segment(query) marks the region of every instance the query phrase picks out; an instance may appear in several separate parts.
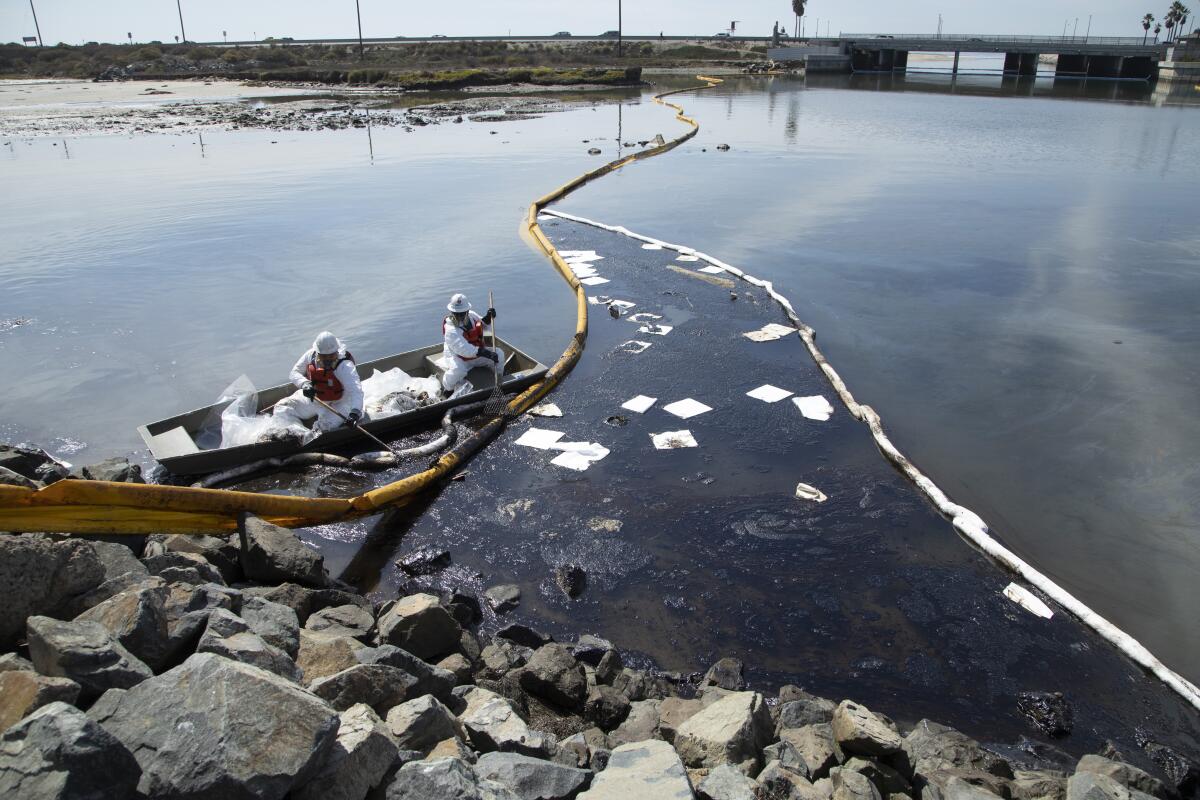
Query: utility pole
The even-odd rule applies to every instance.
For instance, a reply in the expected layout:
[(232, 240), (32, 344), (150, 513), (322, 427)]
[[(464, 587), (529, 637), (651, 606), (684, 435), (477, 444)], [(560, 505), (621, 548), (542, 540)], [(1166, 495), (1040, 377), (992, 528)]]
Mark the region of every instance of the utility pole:
[(623, 23), (622, 0), (618, 0), (618, 58), (622, 58), (623, 48)]
[(40, 32), (40, 27), (37, 18), (33, 0), (30, 0), (31, 12), (32, 10), (38, 41), (38, 46), (40, 47), (45, 46)]
[(131, 32), (127, 32), (127, 37), (131, 47), (133, 43), (132, 38), (132, 34)]
[(360, 56), (360, 61), (365, 61), (365, 53), (362, 36), (361, 15), (359, 0), (355, 0), (356, 6), (356, 13), (358, 25), (358, 36)]
[(816, 37), (819, 38), (820, 36), (820, 29), (819, 24), (820, 20), (818, 16), (815, 21), (815, 29), (814, 27)]
[(184, 23), (182, 15), (181, 4), (181, 0), (177, 0), (177, 10), (178, 10), (181, 28), (181, 37), (183, 42), (186, 43), (186, 34), (184, 28)]

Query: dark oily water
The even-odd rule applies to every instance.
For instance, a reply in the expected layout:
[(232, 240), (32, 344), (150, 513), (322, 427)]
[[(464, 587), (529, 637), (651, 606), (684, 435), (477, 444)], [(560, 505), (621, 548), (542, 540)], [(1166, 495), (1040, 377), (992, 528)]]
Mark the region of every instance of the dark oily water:
[[(1200, 162), (1200, 113), (1193, 90), (1108, 82), (1006, 81), (1000, 77), (856, 76), (852, 78), (735, 80), (682, 100), (704, 125), (701, 134), (683, 149), (588, 187), (571, 198), (567, 210), (700, 248), (776, 283), (791, 299), (857, 397), (878, 409), (896, 443), (956, 500), (976, 510), (1008, 545), (1194, 681), (1200, 677), (1200, 641), (1193, 619), (1200, 602), (1200, 483), (1194, 451), (1200, 432), (1195, 400), (1200, 382), (1200, 331), (1194, 311), (1200, 298), (1200, 244), (1193, 221)], [(1087, 102), (1093, 96), (1131, 102)]]
[[(768, 382), (801, 396), (832, 393), (797, 337), (754, 344), (740, 334), (783, 319), (779, 308), (760, 288), (713, 285), (693, 271), (703, 263), (683, 262), (690, 276), (667, 268), (675, 254), (575, 223), (548, 221), (542, 224), (560, 250), (595, 250), (605, 257), (594, 265), (608, 282), (589, 290), (637, 303), (627, 314), (650, 313), (673, 330), (663, 337), (638, 331), (638, 324), (594, 308), (586, 353), (567, 381), (552, 396), (564, 417), (518, 419), (430, 503), (386, 515), (350, 548), (319, 542), (335, 566), (354, 553), (342, 576), (381, 596), (423, 589), (481, 591), (496, 583), (517, 583), (523, 592), (519, 610), (484, 622), (489, 629), (516, 619), (566, 639), (581, 631), (597, 633), (663, 669), (690, 673), (730, 654), (745, 659), (757, 687), (797, 682), (816, 694), (857, 699), (911, 723), (927, 715), (992, 741), (1015, 746), (1024, 737), (1040, 738), (1017, 710), (1022, 691), (1063, 692), (1074, 710), (1075, 728), (1070, 737), (1049, 742), (1074, 753), (1093, 751), (1109, 739), (1139, 762), (1138, 731), (1189, 753), (1199, 749), (1200, 726), (1187, 704), (1061, 610), (1049, 621), (1035, 617), (1001, 595), (1009, 579), (955, 536), (953, 530), (877, 453), (865, 428), (839, 407), (826, 423), (804, 418), (788, 399), (771, 404), (745, 395)], [(562, 432), (564, 441), (598, 442), (612, 453), (580, 474), (551, 464), (554, 453), (515, 444), (534, 427)], [(450, 551), (454, 566), (429, 576), (409, 577), (394, 561), (423, 550)], [(572, 601), (555, 584), (555, 570), (574, 564), (587, 572), (587, 588)], [(700, 446), (675, 450), (654, 450), (650, 434), (688, 429)], [(713, 409), (684, 421), (663, 407), (689, 397)], [(801, 480), (829, 495), (824, 504), (801, 500), (793, 495)], [(639, 393), (658, 400), (644, 415), (620, 407)], [(630, 339), (652, 342), (642, 353), (628, 353)]]

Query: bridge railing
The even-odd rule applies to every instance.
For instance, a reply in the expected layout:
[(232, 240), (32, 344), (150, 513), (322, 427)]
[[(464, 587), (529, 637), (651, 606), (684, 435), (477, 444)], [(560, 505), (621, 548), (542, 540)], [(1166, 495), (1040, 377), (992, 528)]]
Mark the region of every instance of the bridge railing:
[(998, 44), (1007, 43), (1060, 45), (1064, 43), (1085, 44), (1107, 46), (1139, 46), (1152, 44), (1154, 40), (1140, 37), (1061, 36), (1025, 36), (958, 34), (912, 34), (898, 33), (894, 34), (874, 33), (842, 33), (840, 39), (872, 40), (889, 39), (909, 41), (916, 40), (923, 41), (976, 42)]

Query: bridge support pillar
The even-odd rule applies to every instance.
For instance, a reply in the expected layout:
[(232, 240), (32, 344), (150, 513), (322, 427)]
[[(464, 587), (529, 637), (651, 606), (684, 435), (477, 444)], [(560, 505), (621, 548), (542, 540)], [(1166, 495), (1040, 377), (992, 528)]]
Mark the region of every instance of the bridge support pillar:
[(952, 74), (956, 76), (959, 70), (960, 52), (955, 50), (953, 59)]
[(1038, 54), (1022, 53), (1011, 52), (1006, 53), (1004, 67), (1004, 74), (1015, 74), (1021, 76), (1036, 76), (1038, 65)]
[(909, 52), (907, 51), (901, 51), (894, 51), (895, 55), (892, 67), (892, 71), (906, 71)]

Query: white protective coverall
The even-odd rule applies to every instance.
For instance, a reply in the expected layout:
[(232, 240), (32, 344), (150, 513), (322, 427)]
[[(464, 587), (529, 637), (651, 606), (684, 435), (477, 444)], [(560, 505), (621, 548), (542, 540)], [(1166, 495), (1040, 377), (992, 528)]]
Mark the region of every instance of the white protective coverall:
[[(443, 388), (451, 392), (459, 386), (474, 367), (483, 366), (492, 371), (493, 365), (490, 359), (477, 356), (479, 347), (471, 343), (465, 336), (468, 331), (481, 324), (485, 334), (490, 332), (490, 325), (482, 324), (482, 317), (474, 311), (468, 311), (465, 326), (457, 325), (452, 315), (446, 317), (443, 322), (444, 334), (444, 347), (442, 359), (447, 368), (442, 377)], [(505, 354), (498, 347), (496, 351), (501, 369), (505, 363)], [(485, 340), (484, 345), (490, 349), (490, 340)]]
[[(312, 399), (306, 398), (301, 390), (276, 404), (273, 414), (277, 417), (290, 417), (289, 421), (303, 422), (316, 417), (312, 430), (319, 432), (333, 430), (344, 425), (345, 421)], [(363, 413), (364, 399), (362, 386), (354, 363), (346, 358), (346, 348), (339, 339), (337, 357), (340, 362), (333, 373), (344, 389), (341, 399), (326, 401), (328, 405), (347, 417), (353, 410)], [(316, 344), (302, 355), (291, 370), (289, 377), (292, 383), (300, 390), (308, 380), (307, 368), (317, 357)]]

